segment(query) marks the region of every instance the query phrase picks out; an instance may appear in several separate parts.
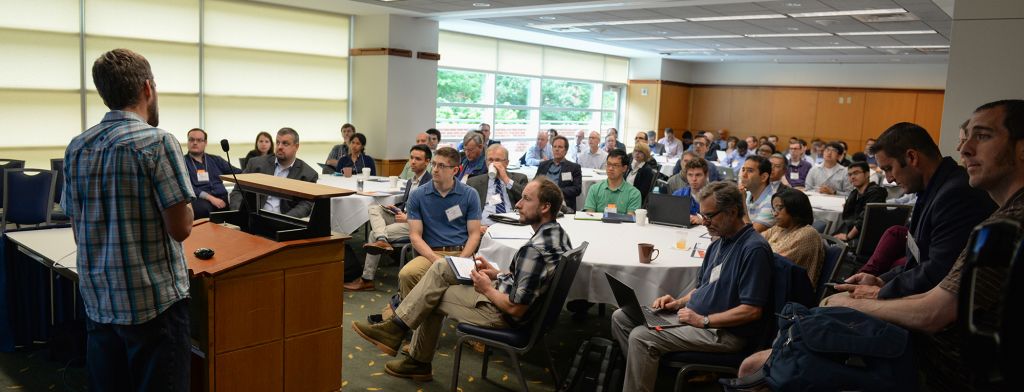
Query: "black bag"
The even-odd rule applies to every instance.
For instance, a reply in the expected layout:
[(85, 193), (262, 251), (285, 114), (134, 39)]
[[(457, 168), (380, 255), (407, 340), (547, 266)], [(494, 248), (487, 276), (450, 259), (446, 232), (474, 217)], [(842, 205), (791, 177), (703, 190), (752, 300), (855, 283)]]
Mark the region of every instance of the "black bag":
[(593, 337), (581, 344), (573, 361), (571, 369), (562, 384), (556, 391), (563, 392), (576, 391), (599, 392), (613, 392), (621, 390), (623, 382), (623, 372), (620, 364), (624, 362), (617, 344), (607, 339), (597, 337)]
[(796, 303), (787, 303), (779, 317), (779, 333), (773, 344), (773, 350), (764, 368), (765, 380), (773, 391), (831, 391), (848, 390), (871, 391), (913, 391), (917, 389), (917, 374), (913, 359), (909, 333), (904, 329), (852, 309), (841, 307), (821, 307), (810, 309)]

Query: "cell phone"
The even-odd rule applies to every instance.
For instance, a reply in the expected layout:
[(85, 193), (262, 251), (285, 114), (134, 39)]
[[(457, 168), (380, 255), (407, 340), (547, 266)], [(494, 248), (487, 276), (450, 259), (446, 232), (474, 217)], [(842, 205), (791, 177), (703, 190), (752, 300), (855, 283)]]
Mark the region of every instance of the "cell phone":
[(835, 286), (839, 284), (843, 284), (844, 283), (830, 282), (826, 282), (825, 285), (829, 287), (835, 288)]
[(390, 207), (381, 205), (381, 207), (384, 211), (394, 215), (400, 212), (400, 210), (396, 207)]

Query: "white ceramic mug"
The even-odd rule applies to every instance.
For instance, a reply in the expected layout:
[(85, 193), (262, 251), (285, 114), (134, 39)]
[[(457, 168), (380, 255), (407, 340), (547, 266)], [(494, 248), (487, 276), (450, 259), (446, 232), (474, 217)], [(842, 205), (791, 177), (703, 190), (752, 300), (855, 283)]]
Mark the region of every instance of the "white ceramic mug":
[(643, 226), (647, 224), (647, 210), (645, 209), (638, 209), (634, 211), (636, 223), (639, 224), (637, 225)]
[(398, 188), (399, 178), (398, 176), (391, 176), (389, 177), (390, 183), (390, 188), (395, 189), (393, 188)]
[(370, 177), (371, 173), (371, 169), (369, 168), (363, 168), (362, 170), (362, 174), (364, 178), (366, 178)]

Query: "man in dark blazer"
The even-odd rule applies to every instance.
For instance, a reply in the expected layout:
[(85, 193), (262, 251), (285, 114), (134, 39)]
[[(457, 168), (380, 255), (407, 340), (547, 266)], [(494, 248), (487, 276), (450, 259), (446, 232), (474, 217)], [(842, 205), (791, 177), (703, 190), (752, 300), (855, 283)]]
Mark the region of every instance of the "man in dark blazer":
[(552, 143), (552, 151), (553, 159), (548, 160), (541, 162), (534, 178), (544, 175), (557, 184), (563, 193), (563, 198), (566, 205), (576, 211), (576, 198), (582, 193), (582, 179), (581, 166), (578, 164), (565, 159), (569, 144), (568, 139), (563, 136), (556, 136)]
[(467, 184), (476, 191), (480, 198), (480, 204), (482, 208), (481, 217), (481, 226), (483, 230), (494, 222), (488, 216), (498, 213), (511, 212), (522, 196), (523, 190), (529, 181), (526, 175), (507, 171), (506, 168), (509, 162), (507, 149), (500, 144), (494, 144), (487, 148), (486, 155), (486, 163), (487, 167), (493, 166), (495, 173), (494, 179), (489, 175), (480, 175), (468, 178)]
[(881, 169), (908, 193), (918, 193), (918, 198), (913, 210), (907, 241), (907, 265), (897, 267), (877, 277), (866, 273), (859, 273), (847, 279), (852, 297), (885, 299), (900, 298), (926, 292), (939, 284), (948, 273), (969, 239), (972, 229), (996, 209), (996, 205), (985, 191), (970, 187), (968, 173), (951, 158), (942, 156), (938, 148), (925, 129), (913, 123), (898, 123), (885, 131), (871, 148)]
[[(296, 157), (299, 146), (299, 135), (294, 129), (285, 127), (278, 131), (275, 147), (275, 154), (250, 158), (243, 173), (260, 173), (315, 183), (318, 179), (318, 173), (304, 162)], [(257, 208), (298, 218), (307, 217), (310, 213), (314, 203), (310, 200), (288, 200), (259, 194)], [(243, 196), (236, 185), (230, 195), (230, 205), (232, 210), (237, 210), (241, 205)]]

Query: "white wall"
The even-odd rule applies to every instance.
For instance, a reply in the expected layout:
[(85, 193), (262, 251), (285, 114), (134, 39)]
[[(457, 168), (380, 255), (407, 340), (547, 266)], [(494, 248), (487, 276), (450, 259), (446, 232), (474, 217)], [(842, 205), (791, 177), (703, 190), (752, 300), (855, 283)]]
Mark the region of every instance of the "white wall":
[(1017, 0), (993, 0), (983, 2), (956, 1), (955, 8), (946, 98), (944, 104), (940, 149), (946, 154), (953, 154), (958, 137), (958, 125), (969, 116), (975, 108), (985, 103), (999, 99), (1024, 98), (1024, 56), (1019, 38), (1024, 35), (1024, 2)]
[(946, 64), (787, 64), (765, 63), (692, 63), (689, 83), (698, 84), (745, 85), (768, 86), (813, 86), (836, 87), (941, 89), (946, 88)]

